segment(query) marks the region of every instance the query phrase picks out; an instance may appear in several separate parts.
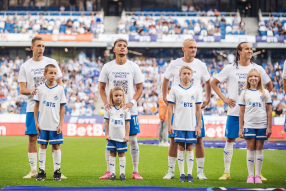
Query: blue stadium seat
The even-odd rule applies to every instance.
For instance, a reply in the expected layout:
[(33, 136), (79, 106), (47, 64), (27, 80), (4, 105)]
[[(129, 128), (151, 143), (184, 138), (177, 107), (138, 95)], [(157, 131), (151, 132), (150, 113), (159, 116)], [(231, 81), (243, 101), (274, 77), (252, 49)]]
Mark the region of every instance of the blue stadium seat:
[(15, 7), (14, 6), (10, 6), (8, 10), (10, 11), (14, 11), (15, 9)]
[(245, 35), (245, 31), (240, 31), (240, 35)]
[(143, 11), (148, 11), (148, 8), (147, 7), (143, 7), (142, 10)]
[(277, 31), (273, 31), (273, 35), (275, 36), (279, 36), (279, 32)]
[(266, 63), (262, 63), (262, 66), (265, 70), (265, 67), (268, 65)]
[(160, 12), (160, 8), (159, 7), (155, 7), (155, 12)]

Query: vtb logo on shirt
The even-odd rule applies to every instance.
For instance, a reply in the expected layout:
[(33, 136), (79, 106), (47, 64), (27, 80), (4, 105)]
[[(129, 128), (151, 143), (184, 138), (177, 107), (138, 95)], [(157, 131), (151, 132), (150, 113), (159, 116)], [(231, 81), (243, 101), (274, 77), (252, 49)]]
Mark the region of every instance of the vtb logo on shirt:
[(184, 107), (193, 107), (193, 104), (188, 102), (184, 102)]
[(262, 104), (259, 102), (249, 102), (249, 105), (252, 105), (252, 107), (262, 107)]
[(55, 107), (55, 103), (51, 102), (49, 102), (43, 101), (43, 105), (44, 104), (48, 107)]
[(131, 74), (128, 72), (112, 72), (112, 76), (113, 74), (115, 78), (127, 78), (127, 75)]

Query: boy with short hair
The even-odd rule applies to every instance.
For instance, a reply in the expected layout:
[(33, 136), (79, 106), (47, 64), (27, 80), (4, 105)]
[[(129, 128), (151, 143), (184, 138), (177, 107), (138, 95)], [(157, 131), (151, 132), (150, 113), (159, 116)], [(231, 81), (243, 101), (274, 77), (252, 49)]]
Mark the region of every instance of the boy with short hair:
[[(193, 182), (193, 178), (192, 173), (194, 158), (193, 147), (193, 143), (197, 143), (197, 138), (200, 137), (201, 131), (201, 108), (202, 98), (201, 91), (196, 87), (191, 85), (192, 69), (188, 66), (181, 67), (179, 75), (181, 80), (180, 84), (176, 86), (173, 86), (168, 96), (168, 103), (170, 104), (168, 110), (168, 133), (172, 134), (174, 128), (175, 136), (175, 140), (178, 144), (178, 149), (177, 154), (180, 173), (180, 178), (179, 182)], [(187, 153), (187, 162), (188, 172), (187, 177), (185, 176), (184, 169), (185, 149)], [(172, 116), (174, 112), (173, 127), (171, 126)]]
[(38, 135), (38, 143), (40, 144), (39, 153), (39, 171), (40, 171), (37, 175), (37, 181), (42, 181), (46, 179), (45, 167), (46, 155), (47, 144), (49, 143), (53, 147), (54, 151), (54, 180), (61, 181), (60, 162), (61, 164), (61, 153), (60, 146), (63, 142), (62, 126), (64, 117), (65, 110), (64, 106), (66, 103), (66, 99), (63, 87), (59, 86), (56, 82), (57, 74), (58, 71), (55, 65), (49, 63), (44, 70), (44, 76), (46, 79), (46, 83), (40, 86), (37, 93), (34, 97), (35, 105), (34, 109), (35, 125), (37, 129)]

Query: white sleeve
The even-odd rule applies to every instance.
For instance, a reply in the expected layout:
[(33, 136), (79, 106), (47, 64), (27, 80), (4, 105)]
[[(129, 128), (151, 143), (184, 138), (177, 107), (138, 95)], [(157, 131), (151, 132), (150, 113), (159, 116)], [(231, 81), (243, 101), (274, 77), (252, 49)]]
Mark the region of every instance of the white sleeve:
[(109, 109), (109, 110), (105, 111), (104, 115), (104, 119), (105, 119), (109, 120), (110, 116), (110, 111), (112, 109)]
[(62, 92), (61, 100), (60, 105), (65, 105), (67, 101), (66, 102), (66, 98), (65, 93), (63, 88), (61, 88)]
[(263, 90), (265, 91), (266, 101), (265, 99), (266, 104), (272, 104), (271, 96), (268, 90)]
[(104, 65), (100, 73), (98, 81), (100, 82), (107, 83), (108, 81), (108, 76), (107, 67), (106, 66), (108, 65)]
[(283, 71), (282, 78), (285, 79), (286, 79), (286, 61), (284, 62)]
[(175, 88), (173, 88), (169, 91), (171, 92), (168, 94), (167, 102), (175, 104), (176, 100), (175, 93)]
[(246, 90), (243, 90), (240, 95), (239, 98), (238, 102), (239, 106), (245, 106), (245, 104), (246, 106), (244, 97), (245, 91)]
[(172, 73), (174, 69), (173, 70), (173, 65), (171, 62), (170, 64), (166, 70), (165, 74), (164, 75), (165, 78), (169, 80), (173, 77), (173, 73)]
[(195, 104), (201, 104), (202, 102), (202, 91), (198, 90), (197, 89), (197, 94), (195, 102)]
[(229, 74), (228, 67), (224, 67), (221, 72), (216, 75), (215, 77), (218, 81), (223, 82), (227, 81), (229, 76), (228, 77)]
[(134, 75), (133, 73), (134, 77), (133, 75), (134, 82), (135, 84), (139, 84), (144, 82), (144, 78), (139, 66), (137, 64), (133, 64), (134, 66)]
[(125, 116), (125, 121), (131, 121), (131, 116), (130, 111), (126, 111)]
[(26, 76), (26, 72), (24, 67), (23, 64), (20, 68), (18, 79), (18, 82), (27, 82)]
[(205, 64), (205, 63), (202, 62), (202, 78), (204, 82), (208, 81), (210, 79), (210, 75)]
[(270, 79), (268, 75), (264, 69), (260, 66), (260, 72), (263, 84), (265, 84), (269, 83)]
[(64, 77), (63, 76), (58, 64), (56, 61), (57, 60), (52, 59), (53, 63), (56, 67), (58, 71), (57, 79)]

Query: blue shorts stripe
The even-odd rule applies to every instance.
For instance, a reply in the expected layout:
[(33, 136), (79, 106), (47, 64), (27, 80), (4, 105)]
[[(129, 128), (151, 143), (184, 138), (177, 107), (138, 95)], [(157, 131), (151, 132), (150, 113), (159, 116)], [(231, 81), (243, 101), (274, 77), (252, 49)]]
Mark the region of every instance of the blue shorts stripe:
[(195, 135), (195, 131), (183, 131), (175, 130), (175, 142), (191, 143), (196, 143), (197, 141), (197, 136)]
[(51, 131), (41, 130), (40, 132), (40, 136), (38, 136), (38, 138), (37, 142), (40, 144), (47, 144), (49, 143), (50, 145), (55, 144), (62, 144), (63, 142), (63, 134), (61, 133), (62, 134), (57, 134), (57, 131)]
[(127, 142), (121, 142), (110, 140), (109, 139), (106, 147), (106, 150), (113, 151), (117, 151), (119, 153), (127, 152)]
[(267, 140), (266, 132), (266, 128), (262, 129), (245, 128), (244, 128), (244, 131), (245, 139), (254, 138), (258, 140)]

